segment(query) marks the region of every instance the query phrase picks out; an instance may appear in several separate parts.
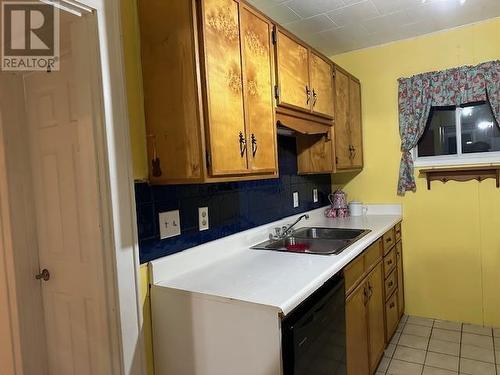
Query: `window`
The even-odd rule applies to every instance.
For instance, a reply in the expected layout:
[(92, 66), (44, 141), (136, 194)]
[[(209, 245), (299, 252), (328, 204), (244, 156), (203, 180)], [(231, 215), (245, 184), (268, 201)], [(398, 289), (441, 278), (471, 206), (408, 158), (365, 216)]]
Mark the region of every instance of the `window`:
[(414, 152), (415, 166), (449, 165), (500, 162), (500, 128), (495, 120), (489, 104), (483, 102), (459, 107), (432, 107), (426, 128)]

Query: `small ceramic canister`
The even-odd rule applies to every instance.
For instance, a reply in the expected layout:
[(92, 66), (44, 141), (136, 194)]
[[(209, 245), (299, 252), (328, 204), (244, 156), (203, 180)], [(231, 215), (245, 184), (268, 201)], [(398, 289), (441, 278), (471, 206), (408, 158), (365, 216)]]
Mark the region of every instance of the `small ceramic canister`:
[(362, 203), (363, 202), (353, 201), (349, 203), (349, 207), (350, 215), (353, 216), (361, 216), (366, 215), (368, 209), (365, 205), (364, 207)]

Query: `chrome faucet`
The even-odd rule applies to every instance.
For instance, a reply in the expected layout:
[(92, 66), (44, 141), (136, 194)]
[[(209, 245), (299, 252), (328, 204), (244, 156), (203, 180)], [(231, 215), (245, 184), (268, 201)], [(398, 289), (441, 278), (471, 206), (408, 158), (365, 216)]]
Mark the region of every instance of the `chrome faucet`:
[(303, 219), (307, 220), (309, 219), (309, 215), (308, 214), (304, 214), (299, 217), (293, 224), (279, 228), (280, 227), (275, 228), (275, 233), (270, 235), (271, 240), (272, 239), (282, 239), (288, 236), (292, 229)]

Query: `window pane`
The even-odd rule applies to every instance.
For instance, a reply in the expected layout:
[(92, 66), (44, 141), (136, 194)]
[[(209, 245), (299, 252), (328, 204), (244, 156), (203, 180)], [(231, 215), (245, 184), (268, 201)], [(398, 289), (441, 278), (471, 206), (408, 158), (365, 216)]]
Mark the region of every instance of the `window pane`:
[(462, 135), (462, 152), (466, 153), (491, 152), (496, 151), (500, 151), (500, 129), (494, 118), (489, 103), (477, 105), (463, 108), (461, 113)]
[(431, 111), (426, 129), (418, 145), (418, 157), (427, 156), (451, 155), (457, 153), (456, 126), (456, 109), (453, 107), (433, 107)]

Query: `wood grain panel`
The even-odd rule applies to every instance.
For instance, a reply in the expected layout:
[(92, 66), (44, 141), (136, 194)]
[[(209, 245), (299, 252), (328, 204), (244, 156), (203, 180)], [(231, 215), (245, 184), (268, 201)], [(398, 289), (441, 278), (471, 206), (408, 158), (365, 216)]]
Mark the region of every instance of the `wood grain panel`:
[(310, 90), (309, 75), (309, 55), (308, 48), (304, 46), (282, 32), (278, 30), (277, 61), (277, 72), (280, 92), (279, 105), (289, 106), (305, 110), (310, 111), (311, 107), (311, 100), (308, 100), (306, 89)]
[(350, 103), (349, 120), (351, 139), (351, 143), (353, 147), (352, 160), (352, 168), (363, 168), (363, 147), (362, 136), (361, 93), (361, 88), (359, 82), (351, 78), (350, 81), (349, 97)]
[(349, 95), (350, 77), (341, 70), (337, 69), (335, 75), (335, 113), (336, 111), (335, 125), (336, 165), (337, 169), (350, 169), (351, 167), (350, 147), (349, 114)]
[(241, 14), (243, 70), (247, 137), (249, 144), (248, 155), (250, 170), (260, 172), (275, 172), (277, 168), (277, 157), (276, 150), (277, 146), (276, 127), (274, 121), (273, 82), (273, 50), (271, 40), (272, 26), (267, 19), (261, 17), (246, 7), (242, 7)]
[(396, 330), (399, 322), (398, 309), (399, 311), (398, 304), (398, 295), (397, 290), (389, 299), (386, 304), (386, 327), (387, 341), (390, 341)]
[(311, 84), (313, 92), (312, 107), (314, 113), (332, 118), (334, 117), (334, 95), (333, 72), (333, 66), (330, 61), (326, 61), (315, 53), (311, 52)]
[(246, 137), (244, 117), (243, 98), (242, 67), (240, 49), (239, 3), (232, 0), (205, 0), (203, 4), (203, 23), (207, 105), (208, 121), (207, 126), (212, 164), (211, 169), (212, 175), (222, 175), (243, 173), (247, 171), (247, 157), (246, 152), (240, 153), (239, 133)]
[(367, 329), (368, 321), (366, 305), (367, 302), (365, 290), (366, 285), (363, 282), (350, 296), (346, 302), (346, 334), (347, 368), (347, 374), (352, 375), (370, 375), (368, 352), (369, 348), (368, 333)]
[[(204, 158), (201, 142), (201, 122), (198, 74), (197, 70), (196, 41), (193, 13), (193, 4), (189, 1), (138, 0), (141, 31), (141, 42), (144, 90), (144, 101), (146, 117), (146, 127), (148, 138), (148, 160), (151, 182), (156, 183), (171, 179), (196, 180), (202, 178)], [(153, 176), (152, 161), (155, 156), (159, 157), (162, 176)]]
[(297, 154), (298, 174), (304, 174), (331, 173), (333, 172), (332, 139), (327, 135), (297, 135), (296, 141), (297, 143)]
[(384, 289), (382, 263), (379, 263), (370, 274), (368, 277), (369, 299), (368, 305), (369, 349), (370, 372), (374, 373), (379, 362), (383, 354), (385, 346), (384, 311), (385, 304), (383, 291)]
[(398, 280), (398, 314), (400, 318), (404, 314), (405, 306), (404, 286), (403, 255), (402, 243), (398, 242), (396, 245), (397, 272)]

